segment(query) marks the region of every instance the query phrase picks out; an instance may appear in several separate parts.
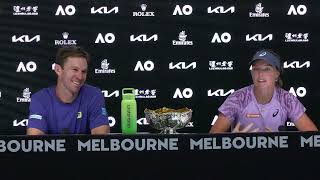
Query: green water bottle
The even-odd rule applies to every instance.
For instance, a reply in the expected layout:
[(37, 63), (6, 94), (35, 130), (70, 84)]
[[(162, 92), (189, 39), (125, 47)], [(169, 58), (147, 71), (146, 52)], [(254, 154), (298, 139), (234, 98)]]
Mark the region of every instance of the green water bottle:
[(135, 98), (135, 89), (133, 88), (123, 88), (122, 91), (121, 111), (121, 129), (123, 134), (136, 134), (137, 132), (137, 104)]

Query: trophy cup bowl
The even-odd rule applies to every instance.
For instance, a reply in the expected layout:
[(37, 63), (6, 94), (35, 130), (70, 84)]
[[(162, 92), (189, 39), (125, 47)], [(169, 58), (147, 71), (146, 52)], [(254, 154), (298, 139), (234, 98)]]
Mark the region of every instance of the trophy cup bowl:
[(190, 121), (192, 117), (192, 110), (185, 107), (186, 108), (176, 109), (178, 110), (164, 107), (155, 110), (147, 109), (144, 110), (146, 120), (150, 125), (153, 129), (161, 130), (160, 134), (178, 134), (177, 129), (180, 129), (185, 127)]

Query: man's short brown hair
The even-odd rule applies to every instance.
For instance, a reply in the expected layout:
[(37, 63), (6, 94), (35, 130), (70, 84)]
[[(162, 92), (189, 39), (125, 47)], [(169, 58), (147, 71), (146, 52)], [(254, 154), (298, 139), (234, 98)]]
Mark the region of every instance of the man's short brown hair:
[(68, 57), (82, 57), (86, 59), (88, 65), (90, 61), (90, 57), (88, 53), (82, 47), (74, 46), (66, 46), (64, 47), (59, 48), (57, 52), (56, 57), (55, 63), (59, 65), (63, 68), (66, 61)]

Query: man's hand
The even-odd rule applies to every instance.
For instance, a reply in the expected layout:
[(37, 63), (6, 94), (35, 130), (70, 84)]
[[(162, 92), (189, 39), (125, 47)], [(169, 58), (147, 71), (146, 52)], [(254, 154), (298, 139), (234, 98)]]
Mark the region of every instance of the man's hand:
[(30, 135), (44, 135), (46, 134), (42, 131), (36, 128), (27, 128), (27, 133), (25, 134)]
[(102, 125), (97, 127), (92, 129), (91, 132), (92, 135), (105, 135), (109, 133), (110, 133), (110, 127), (107, 125)]
[(252, 130), (251, 129), (254, 124), (255, 123), (251, 123), (246, 126), (245, 127), (240, 129), (240, 122), (238, 122), (232, 132), (235, 133), (239, 133), (254, 132), (258, 132), (259, 130), (259, 128), (256, 128)]

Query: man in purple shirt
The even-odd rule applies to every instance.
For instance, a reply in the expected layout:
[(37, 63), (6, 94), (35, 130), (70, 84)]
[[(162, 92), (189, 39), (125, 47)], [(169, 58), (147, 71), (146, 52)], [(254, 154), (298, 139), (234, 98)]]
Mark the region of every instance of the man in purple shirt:
[(83, 48), (72, 46), (60, 48), (57, 53), (55, 67), (55, 71), (57, 75), (57, 85), (43, 89), (32, 95), (29, 109), (30, 113), (28, 122), (27, 135), (61, 134), (106, 134), (110, 132), (107, 112), (105, 107), (104, 98), (100, 89), (89, 85), (85, 84), (89, 60), (89, 55)]
[(287, 119), (290, 119), (295, 125), (298, 130), (303, 131), (317, 131), (317, 128), (309, 117), (305, 113), (305, 108), (299, 100), (290, 93), (281, 88), (282, 84), (280, 77), (282, 70), (279, 56), (271, 50), (261, 50), (255, 54), (249, 64), (252, 65), (251, 75), (254, 84), (238, 90), (229, 96), (222, 105), (218, 109), (220, 113), (217, 120), (210, 130), (210, 133), (225, 132), (231, 127), (232, 132), (278, 132), (280, 127), (284, 126)]

